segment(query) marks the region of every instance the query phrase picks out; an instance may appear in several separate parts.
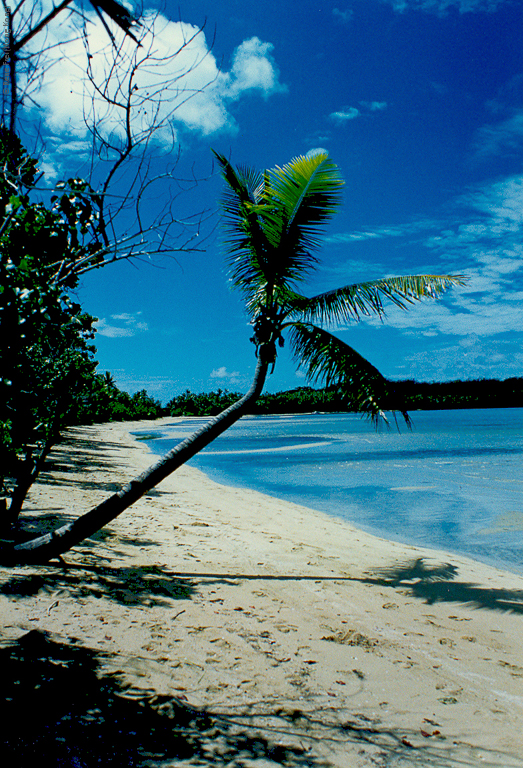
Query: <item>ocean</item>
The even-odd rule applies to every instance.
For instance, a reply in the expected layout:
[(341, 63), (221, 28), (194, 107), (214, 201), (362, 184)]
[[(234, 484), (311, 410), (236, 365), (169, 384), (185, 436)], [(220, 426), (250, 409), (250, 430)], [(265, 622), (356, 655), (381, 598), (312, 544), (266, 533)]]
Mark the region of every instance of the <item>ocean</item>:
[[(337, 516), (364, 530), (386, 539), (459, 553), (516, 573), (523, 574), (523, 409), (478, 409), (412, 412), (413, 427), (411, 431), (401, 424), (376, 432), (371, 424), (356, 414), (319, 414), (245, 417), (188, 463), (220, 483), (249, 488)], [(173, 422), (146, 441), (153, 452), (161, 455), (207, 420), (191, 418)]]

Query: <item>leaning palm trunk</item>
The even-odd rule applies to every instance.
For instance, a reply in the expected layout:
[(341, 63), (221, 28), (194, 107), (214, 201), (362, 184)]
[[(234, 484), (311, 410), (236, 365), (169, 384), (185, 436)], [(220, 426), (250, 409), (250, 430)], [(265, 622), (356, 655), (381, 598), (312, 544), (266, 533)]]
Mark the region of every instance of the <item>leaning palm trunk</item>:
[(273, 345), (264, 345), (268, 349), (260, 348), (258, 361), (253, 382), (246, 395), (223, 412), (212, 419), (192, 435), (177, 445), (157, 462), (99, 505), (77, 519), (47, 534), (17, 545), (5, 544), (0, 549), (0, 563), (4, 565), (40, 564), (59, 557), (64, 553), (95, 533), (127, 509), (145, 494), (213, 441), (246, 413), (262, 392), (268, 370), (273, 354)]
[(298, 291), (299, 285), (317, 265), (315, 251), (319, 244), (318, 236), (339, 205), (343, 183), (336, 165), (323, 152), (310, 157), (296, 158), (287, 165), (259, 173), (251, 169), (235, 169), (224, 156), (214, 153), (222, 168), (226, 186), (222, 207), (225, 224), (231, 285), (243, 293), (254, 330), (253, 341), (258, 352), (258, 363), (252, 387), (244, 397), (176, 447), (149, 469), (101, 504), (75, 521), (48, 534), (18, 545), (6, 541), (0, 549), (0, 564), (40, 563), (56, 558), (100, 529), (128, 508), (148, 491), (204, 448), (240, 418), (261, 393), (269, 366), (276, 361), (276, 342), (283, 346), (283, 333), (288, 332), (291, 349), (298, 364), (304, 368), (308, 380), (336, 388), (353, 407), (378, 422), (388, 408), (404, 409), (391, 398), (388, 383), (377, 369), (352, 348), (323, 327), (354, 322), (371, 315), (384, 316), (383, 299), (403, 309), (425, 298), (435, 299), (450, 286), (464, 284), (464, 278), (459, 275), (419, 275), (395, 277), (348, 285), (309, 298)]

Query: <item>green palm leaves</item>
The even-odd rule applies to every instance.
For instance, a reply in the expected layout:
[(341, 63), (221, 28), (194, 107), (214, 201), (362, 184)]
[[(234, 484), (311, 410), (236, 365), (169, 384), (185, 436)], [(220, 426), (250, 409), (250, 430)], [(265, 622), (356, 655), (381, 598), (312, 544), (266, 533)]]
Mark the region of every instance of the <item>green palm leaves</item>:
[(222, 167), (227, 186), (222, 202), (230, 276), (234, 286), (240, 289), (246, 298), (248, 309), (253, 314), (283, 297), (293, 285), (297, 285), (314, 268), (316, 261), (313, 252), (319, 247), (322, 227), (331, 217), (340, 203), (343, 183), (336, 166), (324, 155), (311, 158), (300, 157), (281, 168), (277, 168), (261, 173), (245, 168), (235, 168), (222, 156), (215, 154)]
[(376, 421), (387, 410), (402, 410), (401, 403), (395, 402), (393, 387), (373, 366), (349, 346), (329, 332), (325, 327), (357, 321), (371, 315), (384, 316), (384, 302), (389, 301), (403, 309), (425, 298), (436, 298), (450, 286), (465, 282), (462, 276), (419, 275), (389, 278), (346, 286), (312, 297), (304, 296), (298, 286), (315, 269), (318, 262), (316, 255), (325, 226), (340, 205), (343, 182), (337, 167), (325, 153), (296, 158), (286, 165), (261, 172), (242, 167), (234, 168), (225, 157), (216, 153), (226, 184), (222, 205), (229, 275), (232, 285), (241, 291), (255, 329), (263, 327), (263, 337), (252, 339), (259, 345), (273, 345), (280, 337), (287, 328), (295, 361), (306, 371), (309, 381), (336, 388), (345, 394), (351, 407), (367, 414)]
[(411, 276), (395, 277), (345, 286), (307, 299), (301, 303), (299, 310), (304, 319), (321, 323), (334, 323), (356, 321), (373, 314), (383, 316), (385, 312), (383, 301), (388, 300), (403, 309), (424, 298), (437, 298), (451, 285), (464, 283), (464, 278), (460, 276), (415, 275)]

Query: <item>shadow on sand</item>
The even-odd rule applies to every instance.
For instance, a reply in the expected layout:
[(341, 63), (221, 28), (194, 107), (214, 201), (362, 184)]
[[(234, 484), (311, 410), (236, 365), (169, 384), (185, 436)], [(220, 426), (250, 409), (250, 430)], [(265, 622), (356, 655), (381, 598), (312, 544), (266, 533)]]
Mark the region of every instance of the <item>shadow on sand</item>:
[[(237, 727), (195, 709), (174, 697), (156, 696), (153, 691), (133, 689), (123, 684), (116, 675), (101, 673), (104, 657), (91, 649), (55, 642), (44, 633), (31, 631), (9, 647), (0, 650), (0, 665), (3, 672), (2, 765), (28, 768), (45, 761), (56, 768), (90, 768), (94, 766), (128, 767), (155, 766), (168, 759), (170, 765), (246, 765), (265, 760), (288, 766), (313, 766), (319, 764), (307, 757), (303, 748), (275, 744), (262, 737), (239, 732)], [(244, 762), (231, 762), (241, 754)]]
[[(56, 477), (56, 473), (70, 474), (79, 473), (95, 472), (114, 469), (114, 461), (107, 454), (107, 448), (121, 449), (121, 444), (97, 439), (93, 435), (90, 439), (79, 438), (73, 427), (60, 443), (55, 446), (45, 462), (43, 471), (39, 474), (38, 483), (42, 484), (61, 485), (64, 481)], [(68, 478), (66, 482), (77, 484), (88, 489), (117, 490), (121, 486), (108, 483), (99, 483)], [(126, 445), (125, 449), (128, 453), (138, 449), (138, 446)]]
[(450, 563), (434, 566), (426, 566), (423, 558), (416, 559), (384, 569), (377, 569), (362, 577), (307, 575), (263, 575), (240, 573), (230, 573), (226, 574), (194, 572), (186, 573), (176, 572), (177, 577), (204, 581), (211, 579), (217, 582), (229, 583), (236, 580), (285, 581), (308, 581), (357, 582), (386, 587), (401, 588), (404, 595), (407, 591), (412, 596), (423, 600), (428, 604), (443, 602), (460, 603), (476, 609), (489, 609), (523, 614), (523, 590), (513, 589), (483, 587), (473, 583), (459, 580), (459, 570), (457, 566)]
[(95, 551), (85, 561), (62, 568), (53, 565), (43, 566), (37, 569), (6, 571), (0, 593), (19, 599), (42, 592), (52, 595), (59, 590), (65, 590), (73, 597), (103, 597), (128, 606), (140, 606), (168, 605), (173, 600), (188, 600), (197, 592), (199, 583), (232, 584), (247, 580), (270, 581), (358, 582), (401, 590), (429, 604), (442, 602), (457, 603), (476, 609), (486, 609), (523, 614), (523, 590), (494, 587), (490, 588), (459, 580), (459, 568), (452, 564), (426, 565), (422, 557), (384, 569), (377, 569), (361, 577), (339, 576), (230, 573), (183, 572), (171, 570), (164, 565), (144, 566), (119, 566), (97, 561)]
[(432, 566), (427, 566), (423, 558), (417, 558), (402, 564), (375, 571), (377, 578), (370, 576), (362, 581), (386, 586), (407, 588), (413, 597), (422, 599), (428, 604), (443, 602), (460, 603), (472, 608), (497, 610), (507, 612), (523, 613), (523, 589), (490, 588), (459, 580), (459, 570), (457, 566), (450, 563)]
[(335, 708), (304, 711), (278, 707), (272, 702), (220, 713), (192, 707), (184, 697), (158, 696), (153, 690), (132, 688), (116, 673), (107, 671), (108, 655), (77, 645), (55, 641), (47, 633), (32, 630), (7, 647), (0, 648), (0, 662), (4, 695), (0, 710), (3, 725), (0, 750), (3, 765), (30, 768), (44, 760), (55, 768), (154, 768), (180, 766), (198, 766), (222, 768), (250, 768), (268, 766), (321, 768), (331, 764), (317, 755), (314, 745), (320, 742), (333, 744), (338, 754), (345, 749), (368, 755), (371, 764), (386, 766), (413, 765), (448, 768), (448, 764), (466, 766), (477, 765), (473, 753), (451, 762), (455, 746), (443, 743), (419, 743), (419, 733), (403, 730), (399, 734), (360, 714), (340, 717)]
[(97, 564), (93, 565), (82, 565), (69, 566), (66, 570), (53, 567), (43, 566), (36, 571), (32, 567), (29, 573), (23, 569), (11, 573), (0, 587), (0, 593), (8, 596), (12, 599), (23, 599), (37, 594), (53, 596), (59, 591), (64, 591), (73, 598), (102, 597), (126, 606), (170, 606), (173, 600), (189, 600), (195, 590), (191, 579), (179, 576), (163, 566), (127, 566), (123, 567)]

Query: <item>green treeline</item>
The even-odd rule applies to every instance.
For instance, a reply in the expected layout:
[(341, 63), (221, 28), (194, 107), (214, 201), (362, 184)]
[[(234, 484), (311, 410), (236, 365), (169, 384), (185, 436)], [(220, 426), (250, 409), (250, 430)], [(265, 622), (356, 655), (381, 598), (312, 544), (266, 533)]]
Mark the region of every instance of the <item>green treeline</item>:
[[(407, 380), (391, 382), (391, 401), (397, 409), (416, 410), (448, 409), (457, 408), (523, 407), (523, 378), (510, 378), (505, 380), (485, 379), (466, 381), (436, 382), (430, 383)], [(259, 414), (326, 412), (345, 412), (353, 410), (350, 403), (334, 390), (301, 387), (291, 390), (261, 395), (252, 413)], [(166, 415), (176, 416), (187, 415), (199, 416), (216, 414), (236, 401), (242, 394), (220, 390), (216, 392), (195, 394), (187, 390), (185, 392), (169, 401), (165, 407)]]
[(96, 374), (87, 385), (81, 398), (77, 400), (75, 408), (70, 411), (68, 424), (73, 425), (98, 423), (112, 421), (126, 421), (133, 420), (154, 419), (169, 415), (168, 409), (162, 407), (161, 402), (152, 397), (144, 390), (137, 391), (132, 395), (117, 388), (110, 374)]
[(514, 377), (503, 380), (489, 379), (480, 379), (465, 381), (459, 380), (447, 382), (436, 382), (430, 383), (407, 380), (395, 382), (394, 386), (399, 400), (404, 402), (407, 410), (429, 410), (458, 408), (523, 407), (523, 378)]
[[(164, 416), (209, 416), (216, 415), (239, 399), (242, 393), (219, 389), (212, 392), (194, 393), (188, 390), (173, 398), (164, 406), (142, 390), (132, 395), (117, 389), (110, 377), (97, 375), (91, 396), (75, 414), (75, 423), (86, 423), (160, 418)], [(407, 410), (424, 410), (462, 408), (523, 407), (523, 378), (511, 378), (506, 380), (484, 379), (468, 381), (435, 382), (431, 383), (408, 380), (394, 382), (391, 395), (398, 408), (403, 407)], [(346, 412), (352, 410), (349, 403), (333, 390), (300, 387), (291, 390), (261, 395), (251, 412), (255, 414), (307, 413), (314, 412)]]
[[(188, 390), (174, 397), (164, 406), (142, 389), (132, 395), (117, 388), (109, 373), (95, 375), (67, 419), (70, 424), (85, 424), (97, 422), (154, 419), (166, 416), (214, 416), (241, 398), (242, 393), (219, 389), (212, 392), (194, 393)], [(408, 380), (394, 382), (391, 395), (398, 408), (403, 407), (407, 410), (428, 410), (462, 408), (523, 407), (523, 378), (510, 378), (505, 380), (485, 379), (467, 381), (435, 382), (431, 383)], [(268, 414), (326, 412), (348, 412), (352, 410), (349, 403), (333, 390), (304, 387), (262, 395), (252, 410), (253, 414)]]

